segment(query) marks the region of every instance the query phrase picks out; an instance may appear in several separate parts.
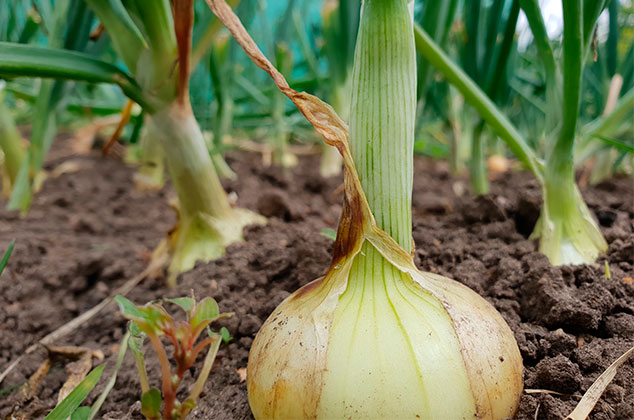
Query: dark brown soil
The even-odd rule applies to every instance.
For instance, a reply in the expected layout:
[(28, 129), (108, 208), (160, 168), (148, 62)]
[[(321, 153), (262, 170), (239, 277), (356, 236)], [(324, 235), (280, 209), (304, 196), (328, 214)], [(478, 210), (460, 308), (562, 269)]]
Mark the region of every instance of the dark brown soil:
[[(517, 419), (561, 419), (573, 409), (579, 397), (609, 364), (634, 344), (634, 237), (632, 233), (634, 187), (630, 178), (613, 179), (583, 192), (610, 245), (609, 254), (594, 266), (553, 268), (527, 238), (537, 218), (540, 204), (539, 188), (527, 173), (512, 173), (493, 183), (493, 194), (473, 198), (464, 179), (450, 177), (444, 164), (417, 158), (414, 197), (414, 235), (418, 267), (454, 278), (482, 294), (501, 312), (514, 331), (525, 362), (525, 388), (550, 390), (573, 396), (540, 393), (523, 395)], [(0, 250), (4, 250), (12, 238), (17, 239), (14, 254), (0, 282), (0, 371), (41, 337), (90, 308), (144, 268), (152, 250), (174, 221), (164, 193), (137, 192), (132, 181), (132, 170), (119, 161), (94, 155), (82, 157), (64, 155), (65, 148), (60, 146), (48, 162), (49, 169), (72, 159), (78, 171), (47, 180), (26, 220), (4, 210), (0, 210)], [(269, 216), (268, 226), (247, 228), (245, 242), (230, 246), (225, 257), (209, 264), (201, 264), (181, 277), (177, 290), (166, 290), (161, 279), (147, 279), (127, 297), (140, 304), (161, 297), (184, 296), (194, 290), (196, 296), (214, 296), (223, 311), (236, 314), (222, 323), (234, 336), (232, 343), (222, 346), (201, 400), (190, 419), (251, 419), (245, 387), (236, 370), (246, 367), (249, 348), (258, 329), (272, 310), (292, 291), (323, 274), (330, 261), (332, 241), (319, 233), (322, 228), (335, 228), (341, 208), (340, 179), (319, 179), (316, 158), (302, 158), (300, 166), (286, 175), (280, 170), (262, 167), (256, 155), (234, 154), (228, 160), (240, 178), (225, 184), (228, 190), (237, 193), (238, 204)], [(0, 419), (23, 413), (24, 418), (42, 418), (55, 405), (58, 391), (66, 377), (63, 364), (55, 364), (33, 398), (24, 398), (18, 390), (6, 393), (8, 387), (25, 382), (47, 355), (43, 349), (30, 354), (0, 385)], [(125, 331), (125, 322), (113, 305), (57, 344), (83, 346), (102, 351), (105, 356), (105, 378), (111, 375), (118, 345)], [(624, 365), (589, 418), (634, 420), (634, 359)], [(104, 419), (140, 419), (140, 390), (132, 358), (129, 353), (115, 385), (102, 409)], [(148, 350), (149, 376), (158, 385), (159, 371), (152, 351)], [(88, 399), (92, 401), (105, 383), (104, 379)], [(611, 277), (605, 278), (605, 261), (609, 262)]]

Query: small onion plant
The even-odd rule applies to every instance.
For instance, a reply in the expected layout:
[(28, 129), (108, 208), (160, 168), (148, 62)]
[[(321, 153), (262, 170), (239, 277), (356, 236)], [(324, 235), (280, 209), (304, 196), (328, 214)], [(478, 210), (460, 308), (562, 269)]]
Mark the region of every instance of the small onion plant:
[(345, 197), (331, 265), (326, 275), (291, 294), (269, 317), (254, 340), (248, 361), (247, 384), (250, 405), (256, 419), (374, 419), (399, 418), (448, 419), (500, 419), (514, 416), (522, 390), (522, 361), (512, 332), (499, 313), (489, 303), (468, 288), (445, 277), (418, 271), (412, 259), (411, 202), (413, 175), (413, 137), (416, 106), (416, 64), (411, 3), (406, 0), (367, 0), (363, 1), (352, 76), (350, 142), (348, 146), (348, 128), (331, 107), (310, 94), (296, 92), (264, 56), (224, 0), (206, 0), (214, 12), (226, 24), (254, 62), (269, 73), (283, 93), (288, 96), (331, 146), (336, 147), (343, 156)]
[[(175, 285), (178, 274), (192, 268), (197, 261), (207, 261), (220, 257), (228, 244), (241, 240), (244, 225), (264, 223), (264, 218), (247, 210), (232, 207), (216, 172), (199, 126), (194, 117), (189, 99), (189, 85), (192, 43), (193, 0), (121, 1), (85, 0), (108, 32), (114, 49), (125, 64), (130, 73), (88, 55), (57, 49), (52, 49), (12, 43), (0, 43), (0, 76), (35, 76), (118, 84), (129, 98), (141, 105), (146, 113), (151, 132), (160, 146), (178, 199), (176, 208), (179, 218), (177, 224), (156, 251), (155, 258), (169, 255), (168, 284)], [(209, 41), (204, 38), (199, 43), (204, 44)]]
[[(599, 255), (607, 251), (608, 245), (582, 197), (575, 182), (574, 163), (575, 137), (586, 137), (588, 133), (579, 133), (578, 122), (583, 68), (592, 50), (593, 36), (599, 15), (606, 7), (608, 1), (562, 0), (563, 22), (562, 59), (557, 60), (550, 42), (537, 0), (520, 0), (519, 4), (525, 13), (543, 64), (546, 82), (546, 98), (548, 110), (543, 132), (547, 145), (543, 158), (529, 146), (525, 138), (466, 73), (456, 65), (451, 60), (421, 27), (415, 27), (416, 50), (427, 60), (456, 88), (507, 145), (513, 153), (534, 175), (541, 186), (543, 202), (540, 216), (531, 237), (539, 240), (539, 251), (546, 255), (553, 265), (582, 264), (593, 264)], [(634, 94), (628, 92), (623, 94), (612, 114), (602, 117), (593, 123), (595, 129), (613, 125), (615, 119), (623, 121), (634, 102)]]

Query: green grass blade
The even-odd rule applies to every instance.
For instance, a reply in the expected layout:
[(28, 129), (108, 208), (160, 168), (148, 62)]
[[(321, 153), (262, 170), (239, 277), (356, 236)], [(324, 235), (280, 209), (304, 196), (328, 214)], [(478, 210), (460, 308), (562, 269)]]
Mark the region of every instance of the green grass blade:
[(82, 81), (94, 83), (110, 83), (117, 84), (126, 95), (146, 109), (152, 109), (152, 105), (135, 81), (124, 71), (113, 65), (94, 58), (87, 54), (60, 49), (53, 49), (39, 46), (0, 42), (0, 76), (7, 77), (39, 77)]
[(9, 245), (2, 258), (0, 261), (0, 276), (6, 266), (14, 248), (15, 242), (15, 240), (12, 240), (9, 244)]
[(103, 391), (90, 409), (90, 413), (86, 420), (90, 420), (94, 419), (103, 404), (109, 393), (115, 385), (117, 377), (118, 372), (120, 369), (124, 359), (126, 352), (128, 348), (128, 342), (130, 335), (129, 330), (124, 336), (119, 350), (114, 371), (110, 379), (107, 383)]
[[(237, 85), (241, 88), (247, 93), (249, 97), (253, 99), (261, 105), (267, 106), (269, 103), (269, 98), (265, 95), (263, 91), (258, 88), (253, 82), (245, 77), (239, 73), (234, 74), (234, 79)], [(270, 93), (275, 93), (275, 89), (270, 89)], [(238, 100), (235, 101), (238, 102)]]
[(90, 414), (90, 407), (84, 406), (80, 406), (75, 410), (71, 416), (70, 420), (86, 420)]
[(44, 420), (64, 420), (71, 416), (74, 411), (78, 408), (98, 382), (102, 374), (105, 365), (100, 365), (89, 373), (70, 394), (47, 415)]

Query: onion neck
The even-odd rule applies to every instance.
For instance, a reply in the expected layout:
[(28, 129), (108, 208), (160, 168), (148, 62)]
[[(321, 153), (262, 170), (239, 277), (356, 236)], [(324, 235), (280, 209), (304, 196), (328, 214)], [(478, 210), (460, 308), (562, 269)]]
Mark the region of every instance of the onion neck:
[(199, 127), (189, 107), (185, 107), (175, 104), (151, 116), (150, 119), (161, 143), (171, 178), (179, 197), (181, 217), (185, 218), (201, 213), (208, 214), (217, 218), (225, 217), (232, 211), (225, 192), (215, 171)]
[(540, 238), (539, 250), (548, 257), (552, 265), (585, 264), (592, 264), (601, 253), (607, 252), (608, 246), (599, 227), (593, 218), (575, 183), (573, 163), (571, 154), (558, 153), (551, 156), (545, 169), (543, 191), (543, 202), (541, 214), (531, 238)]
[(352, 154), (362, 185), (378, 226), (392, 236), (406, 251), (411, 252), (412, 243), (411, 198), (412, 193), (414, 126), (416, 107), (416, 57), (411, 14), (406, 0), (365, 0), (362, 7), (352, 78), (352, 102), (350, 118), (350, 141)]

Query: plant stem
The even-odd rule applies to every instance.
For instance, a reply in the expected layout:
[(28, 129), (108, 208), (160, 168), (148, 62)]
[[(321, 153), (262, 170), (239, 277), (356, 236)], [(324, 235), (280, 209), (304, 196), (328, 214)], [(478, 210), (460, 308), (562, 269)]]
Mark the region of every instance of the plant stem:
[(574, 173), (564, 166), (558, 171), (549, 169), (546, 173), (545, 183), (542, 188), (544, 201), (539, 219), (531, 238), (539, 238), (539, 251), (546, 255), (553, 265), (584, 264), (592, 264), (600, 254), (607, 252), (608, 246), (581, 195), (574, 181)]
[[(217, 106), (216, 116), (213, 128), (213, 145), (214, 149), (211, 158), (218, 174), (222, 178), (236, 179), (237, 177), (225, 160), (222, 152), (225, 135), (230, 133), (233, 122), (233, 109), (234, 103), (230, 95), (227, 91), (231, 81), (233, 70), (230, 66), (231, 62), (229, 58), (229, 37), (217, 41), (213, 49), (209, 55), (209, 74), (211, 79), (213, 92)], [(215, 22), (222, 26), (221, 21), (217, 20)]]
[(22, 143), (21, 138), (8, 108), (0, 101), (0, 149), (4, 155), (4, 166), (8, 175), (9, 185), (13, 186), (17, 177), (21, 165), (26, 155), (26, 150)]
[[(197, 66), (205, 55), (209, 52), (216, 39), (218, 33), (223, 27), (223, 23), (214, 16), (201, 36), (193, 47), (190, 60), (190, 64), (192, 71), (196, 69)], [(233, 9), (237, 6), (240, 0), (228, 0), (227, 2)]]
[(541, 11), (538, 0), (519, 0), (521, 7), (525, 14), (532, 32), (535, 44), (538, 50), (545, 71), (546, 79), (546, 98), (551, 110), (556, 110), (556, 112), (548, 112), (546, 115), (546, 132), (553, 130), (559, 121), (561, 105), (561, 92), (559, 88), (561, 75), (559, 66), (555, 59), (554, 53), (548, 36), (546, 26)]
[(156, 259), (166, 250), (170, 258), (167, 283), (175, 287), (177, 275), (192, 268), (197, 261), (206, 262), (224, 255), (226, 245), (242, 240), (242, 228), (249, 224), (261, 224), (266, 221), (263, 217), (242, 209), (233, 209), (216, 173), (201, 132), (189, 106), (184, 107), (175, 102), (171, 107), (150, 116), (150, 121), (162, 145), (168, 170), (179, 199), (179, 215), (178, 224), (169, 234), (167, 240), (157, 248)]
[(113, 44), (128, 68), (134, 73), (136, 70), (136, 66), (142, 51), (147, 48), (147, 44), (138, 28), (128, 13), (120, 0), (85, 0), (89, 6), (97, 16), (102, 24), (106, 27)]
[(563, 104), (563, 125), (553, 149), (548, 159), (547, 171), (564, 172), (569, 172), (574, 180), (573, 165), (573, 149), (580, 103), (580, 94), (582, 71), (583, 32), (582, 23), (582, 0), (563, 0), (564, 33), (563, 44), (563, 92), (565, 92)]
[[(584, 143), (590, 140), (597, 135), (602, 135), (613, 136), (613, 130), (618, 129), (619, 126), (630, 117), (634, 111), (634, 88), (631, 88), (628, 92), (624, 93), (612, 109), (608, 111), (606, 106), (606, 110), (601, 116), (590, 122), (581, 128), (581, 134), (584, 139)], [(615, 75), (614, 80), (620, 75)]]
[(162, 377), (162, 391), (164, 403), (164, 418), (167, 419), (171, 418), (171, 413), (174, 407), (174, 400), (176, 395), (176, 391), (172, 386), (172, 378), (170, 364), (165, 349), (158, 336), (153, 334), (148, 336), (156, 352), (159, 359)]
[(411, 251), (411, 200), (413, 176), (413, 160), (414, 126), (416, 107), (416, 59), (412, 23), (407, 0), (364, 0), (355, 54), (352, 84), (352, 102), (350, 124), (350, 143), (352, 153), (362, 185), (378, 226), (389, 234), (407, 251)]
[(147, 377), (147, 373), (144, 362), (144, 358), (142, 353), (135, 353), (134, 354), (136, 366), (138, 371), (141, 389), (143, 394), (147, 393), (150, 389), (149, 382)]
[(467, 102), (471, 104), (496, 133), (507, 145), (518, 159), (534, 174), (540, 183), (542, 183), (542, 165), (538, 158), (522, 136), (508, 119), (494, 104), (488, 97), (473, 81), (466, 73), (462, 70), (440, 49), (420, 26), (415, 25), (415, 37), (417, 50), (457, 89), (461, 92)]
[(209, 214), (215, 217), (226, 217), (231, 209), (225, 192), (214, 169), (201, 132), (190, 109), (181, 107), (175, 104), (169, 108), (150, 117), (163, 147), (168, 168), (179, 198), (181, 216), (185, 217), (200, 212)]
[[(349, 77), (340, 84), (335, 85), (332, 94), (330, 103), (341, 118), (345, 121), (349, 121), (350, 111), (351, 77)], [(335, 147), (328, 145), (324, 143), (322, 147), (322, 155), (320, 167), (320, 173), (323, 177), (327, 177), (339, 175), (342, 170), (343, 160), (340, 154)]]
[[(293, 157), (288, 150), (288, 143), (290, 132), (290, 128), (287, 123), (285, 113), (288, 98), (283, 93), (275, 93), (272, 98), (271, 109), (272, 107), (271, 115), (274, 125), (272, 132), (273, 160), (275, 164), (286, 168), (295, 165)], [(286, 44), (280, 43), (275, 46), (276, 67), (283, 75), (288, 76), (292, 70), (292, 55), (290, 50)]]
[(484, 123), (480, 122), (475, 126), (472, 141), (472, 149), (470, 169), (471, 173), (471, 183), (474, 194), (478, 195), (487, 194), (489, 191), (489, 183), (487, 177), (487, 170), (485, 160), (485, 145), (482, 139), (482, 134), (484, 127)]
[(209, 349), (204, 362), (203, 367), (193, 387), (192, 387), (189, 399), (191, 399), (195, 403), (202, 392), (212, 367), (222, 340), (218, 336), (210, 345)]

